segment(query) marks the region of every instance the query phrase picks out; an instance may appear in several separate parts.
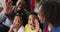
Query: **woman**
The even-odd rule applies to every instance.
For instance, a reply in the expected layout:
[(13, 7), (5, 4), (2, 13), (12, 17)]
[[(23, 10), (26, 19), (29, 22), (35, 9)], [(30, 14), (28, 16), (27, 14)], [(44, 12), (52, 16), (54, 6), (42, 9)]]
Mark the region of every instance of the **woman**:
[(42, 24), (43, 23), (44, 24), (43, 27), (43, 32), (60, 32), (60, 24), (59, 26), (60, 22), (60, 4), (55, 1), (47, 1), (42, 3), (41, 2), (39, 9), (40, 13), (39, 11), (39, 18)]

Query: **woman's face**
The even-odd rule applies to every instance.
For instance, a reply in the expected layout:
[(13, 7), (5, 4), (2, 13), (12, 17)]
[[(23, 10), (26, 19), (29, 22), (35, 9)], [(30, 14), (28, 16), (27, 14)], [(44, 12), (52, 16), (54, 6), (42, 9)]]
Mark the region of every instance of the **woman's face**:
[(22, 17), (18, 16), (15, 16), (13, 24), (16, 26), (14, 27), (17, 27), (22, 25)]
[(36, 16), (34, 15), (29, 15), (28, 21), (28, 25), (29, 23), (32, 29), (35, 29), (35, 20)]
[(43, 13), (42, 10), (42, 4), (39, 8), (39, 10), (38, 17), (40, 21), (42, 24), (45, 23), (45, 18), (42, 13)]

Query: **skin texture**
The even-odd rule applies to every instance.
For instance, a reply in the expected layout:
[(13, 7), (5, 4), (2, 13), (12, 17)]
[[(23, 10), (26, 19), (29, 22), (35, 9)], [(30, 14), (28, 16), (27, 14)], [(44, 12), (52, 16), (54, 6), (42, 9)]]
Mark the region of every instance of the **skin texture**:
[(17, 29), (17, 26), (21, 26), (22, 24), (22, 17), (18, 16), (15, 16), (13, 24), (13, 26), (14, 24)]
[(34, 20), (35, 22), (35, 17), (37, 16), (31, 15), (30, 14), (28, 21), (28, 22), (33, 30), (35, 26)]
[(8, 15), (14, 10), (13, 6), (12, 5), (13, 2), (10, 0), (5, 4), (7, 4), (5, 10), (5, 14)]
[[(13, 8), (12, 2), (13, 4), (12, 0), (10, 0), (5, 4), (7, 4), (5, 10), (5, 14), (8, 15), (13, 12), (13, 11), (15, 8), (14, 6)], [(24, 0), (21, 0), (16, 2), (17, 10), (17, 11), (21, 10), (22, 5), (24, 5)]]
[(35, 30), (36, 32), (39, 31), (40, 27), (39, 29), (39, 23), (37, 17), (34, 15), (29, 15), (28, 22), (28, 24), (30, 24), (32, 30)]
[(22, 23), (22, 17), (18, 16), (15, 16), (13, 23), (10, 28), (9, 32), (13, 32), (13, 29), (16, 29), (17, 32), (20, 27), (21, 27)]
[(45, 18), (42, 14), (41, 10), (42, 8), (42, 4), (39, 8), (39, 10), (38, 17), (41, 23), (44, 24), (45, 22)]

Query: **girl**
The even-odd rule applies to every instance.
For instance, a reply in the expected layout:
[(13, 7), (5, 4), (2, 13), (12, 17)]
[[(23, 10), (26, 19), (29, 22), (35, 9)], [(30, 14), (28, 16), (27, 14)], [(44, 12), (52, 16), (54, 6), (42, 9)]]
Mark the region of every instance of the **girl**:
[(24, 28), (23, 23), (22, 16), (17, 13), (17, 14), (14, 19), (13, 23), (10, 28), (9, 32), (24, 32)]
[(37, 14), (33, 12), (31, 13), (30, 14), (28, 18), (28, 23), (25, 27), (25, 32), (41, 32), (41, 29), (40, 29), (38, 20), (37, 15)]

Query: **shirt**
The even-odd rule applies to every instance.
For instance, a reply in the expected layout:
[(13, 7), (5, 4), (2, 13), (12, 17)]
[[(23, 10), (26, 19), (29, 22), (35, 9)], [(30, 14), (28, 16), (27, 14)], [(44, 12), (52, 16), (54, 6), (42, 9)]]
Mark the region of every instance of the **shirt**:
[(5, 10), (5, 8), (0, 14), (0, 23), (4, 24), (5, 26), (10, 27), (11, 23), (12, 25), (12, 20), (10, 19), (4, 14)]
[[(18, 30), (18, 32), (24, 32), (24, 26), (21, 26)], [(16, 29), (13, 29), (14, 32), (16, 32)]]
[[(28, 23), (25, 27), (25, 32), (36, 32), (34, 29), (33, 31)], [(40, 28), (39, 32), (42, 32)]]

